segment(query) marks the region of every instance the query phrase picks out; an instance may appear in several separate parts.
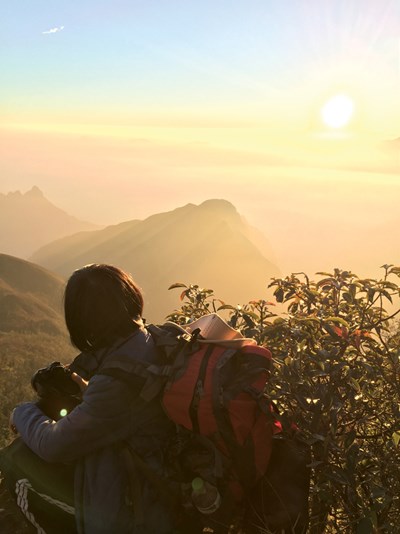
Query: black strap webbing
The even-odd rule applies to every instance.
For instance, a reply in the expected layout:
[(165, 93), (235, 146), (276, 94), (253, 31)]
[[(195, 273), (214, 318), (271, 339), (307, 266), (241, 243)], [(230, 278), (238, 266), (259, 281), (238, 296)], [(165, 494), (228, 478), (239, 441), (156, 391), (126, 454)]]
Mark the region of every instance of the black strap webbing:
[[(126, 443), (126, 451), (129, 452), (131, 458), (136, 468), (157, 490), (161, 499), (168, 509), (172, 511), (176, 518), (178, 514), (179, 496), (175, 493), (162, 477), (157, 474), (136, 452), (129, 443)], [(129, 474), (134, 476), (134, 470), (130, 470)], [(136, 485), (134, 481), (132, 485)], [(133, 500), (135, 497), (133, 494)]]

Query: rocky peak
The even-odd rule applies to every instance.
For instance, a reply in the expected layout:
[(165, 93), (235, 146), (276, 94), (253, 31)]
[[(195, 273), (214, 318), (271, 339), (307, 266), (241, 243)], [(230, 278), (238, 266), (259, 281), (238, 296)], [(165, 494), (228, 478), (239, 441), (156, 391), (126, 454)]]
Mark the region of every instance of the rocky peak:
[(36, 186), (34, 186), (30, 189), (32, 190), (27, 191), (24, 196), (28, 198), (44, 198), (43, 192)]

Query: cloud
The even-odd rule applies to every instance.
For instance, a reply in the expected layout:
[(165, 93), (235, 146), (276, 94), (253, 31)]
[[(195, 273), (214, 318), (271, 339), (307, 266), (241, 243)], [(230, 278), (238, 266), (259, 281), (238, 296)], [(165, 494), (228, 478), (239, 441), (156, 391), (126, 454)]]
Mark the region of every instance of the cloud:
[(51, 34), (59, 32), (63, 30), (64, 28), (64, 26), (59, 26), (61, 27), (55, 27), (50, 29), (46, 31), (43, 31), (42, 34)]

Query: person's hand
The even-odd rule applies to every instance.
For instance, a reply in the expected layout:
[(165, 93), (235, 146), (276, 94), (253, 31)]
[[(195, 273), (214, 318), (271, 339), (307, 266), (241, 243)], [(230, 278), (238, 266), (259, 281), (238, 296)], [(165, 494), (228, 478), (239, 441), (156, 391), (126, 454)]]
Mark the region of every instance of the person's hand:
[(71, 375), (72, 380), (77, 383), (80, 388), (80, 389), (83, 394), (88, 386), (88, 381), (84, 380), (81, 376), (74, 372)]
[(15, 409), (11, 412), (9, 420), (9, 427), (12, 432), (17, 435), (18, 433), (18, 431), (15, 425), (14, 426), (13, 417)]

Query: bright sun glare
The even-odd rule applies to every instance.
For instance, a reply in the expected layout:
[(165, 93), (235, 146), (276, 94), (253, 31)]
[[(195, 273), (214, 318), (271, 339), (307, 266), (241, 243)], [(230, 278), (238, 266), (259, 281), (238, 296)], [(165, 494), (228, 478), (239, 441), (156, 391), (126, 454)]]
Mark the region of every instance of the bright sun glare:
[(354, 112), (354, 104), (351, 98), (344, 94), (340, 94), (332, 97), (325, 103), (321, 109), (321, 115), (324, 123), (331, 128), (341, 128), (347, 125), (350, 121)]

